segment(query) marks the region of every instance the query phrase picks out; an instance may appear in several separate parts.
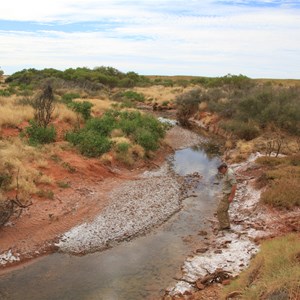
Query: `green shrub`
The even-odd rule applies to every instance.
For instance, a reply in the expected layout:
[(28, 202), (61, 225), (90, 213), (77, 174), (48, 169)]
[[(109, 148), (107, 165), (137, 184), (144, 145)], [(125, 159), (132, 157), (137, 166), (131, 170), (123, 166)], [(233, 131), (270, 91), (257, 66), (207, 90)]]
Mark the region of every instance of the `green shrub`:
[(64, 94), (61, 98), (61, 101), (67, 104), (73, 101), (73, 99), (79, 98), (81, 97), (80, 94), (76, 93), (68, 93)]
[(229, 121), (224, 121), (220, 123), (220, 127), (227, 131), (231, 132), (238, 137), (247, 141), (251, 140), (259, 136), (260, 132), (259, 128), (254, 124), (252, 123), (246, 123), (242, 121), (236, 120), (231, 120)]
[(143, 94), (135, 92), (136, 91), (125, 91), (122, 95), (123, 97), (134, 101), (140, 102), (144, 102), (145, 100), (145, 98)]
[(10, 97), (12, 94), (10, 90), (6, 89), (4, 90), (0, 90), (0, 96), (6, 97)]
[(130, 144), (125, 142), (124, 142), (117, 144), (116, 149), (117, 147), (117, 152), (122, 153), (127, 153), (130, 147)]
[(111, 143), (108, 138), (102, 135), (95, 131), (91, 130), (82, 130), (78, 132), (70, 132), (66, 134), (66, 139), (73, 144), (78, 147), (79, 151), (84, 155), (90, 157), (96, 157), (110, 150), (111, 146)]
[(116, 122), (116, 120), (114, 116), (110, 114), (105, 114), (100, 118), (92, 118), (87, 121), (86, 126), (85, 125), (86, 130), (92, 130), (100, 134), (100, 135), (107, 136), (111, 133), (111, 131), (117, 127)]
[(41, 126), (39, 126), (36, 122), (31, 120), (30, 122), (30, 126), (26, 127), (25, 131), (29, 138), (29, 142), (30, 144), (35, 146), (39, 144), (45, 144), (50, 143), (55, 141), (56, 135), (56, 131), (54, 127), (54, 126), (45, 127)]
[(88, 120), (91, 116), (91, 109), (93, 105), (92, 103), (85, 101), (81, 102), (72, 102), (68, 103), (68, 107), (69, 107), (74, 111), (77, 113), (80, 113), (85, 120)]
[(142, 146), (145, 150), (150, 151), (148, 150), (152, 151), (157, 150), (158, 146), (158, 138), (148, 130), (144, 128), (138, 128), (135, 134), (135, 139), (136, 143)]
[[(77, 145), (82, 154), (89, 156), (97, 156), (109, 150), (111, 146), (108, 137), (114, 129), (121, 129), (124, 134), (132, 140), (143, 147), (146, 150), (157, 150), (159, 143), (159, 139), (163, 137), (165, 133), (165, 126), (152, 116), (148, 115), (143, 115), (139, 112), (121, 112), (110, 110), (105, 113), (101, 118), (92, 118), (87, 121), (85, 127), (79, 131), (69, 132), (66, 135), (66, 139), (74, 145)], [(120, 152), (125, 151), (127, 145), (121, 145), (119, 151)]]
[(123, 100), (120, 106), (120, 108), (135, 108), (136, 106), (136, 104), (132, 101), (130, 99), (126, 99), (124, 100)]

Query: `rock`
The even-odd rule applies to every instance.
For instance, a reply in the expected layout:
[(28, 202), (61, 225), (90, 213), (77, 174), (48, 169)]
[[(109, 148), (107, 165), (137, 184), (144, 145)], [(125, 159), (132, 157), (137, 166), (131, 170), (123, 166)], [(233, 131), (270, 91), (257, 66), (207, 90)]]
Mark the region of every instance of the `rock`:
[(222, 252), (222, 250), (220, 249), (218, 249), (213, 252), (216, 254), (221, 254)]
[(207, 247), (203, 248), (200, 248), (196, 250), (196, 253), (204, 253), (208, 251), (210, 249)]
[(225, 300), (226, 298), (226, 300), (233, 299), (235, 297), (240, 296), (242, 293), (239, 291), (234, 291), (230, 293), (226, 296)]
[(197, 233), (199, 234), (197, 235), (204, 236), (208, 235), (207, 231), (202, 230)]
[(232, 282), (231, 281), (230, 279), (226, 279), (222, 281), (222, 285), (228, 285)]
[(192, 295), (192, 292), (188, 291), (185, 291), (183, 294), (183, 295), (188, 296)]
[(205, 289), (206, 286), (203, 284), (201, 282), (202, 279), (198, 279), (196, 282), (196, 285), (199, 290), (201, 290)]

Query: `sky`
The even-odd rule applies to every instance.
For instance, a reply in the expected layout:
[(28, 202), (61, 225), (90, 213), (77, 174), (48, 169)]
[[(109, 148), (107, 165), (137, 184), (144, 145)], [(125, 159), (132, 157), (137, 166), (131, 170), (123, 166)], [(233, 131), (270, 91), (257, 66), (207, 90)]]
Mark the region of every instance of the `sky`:
[(242, 74), (252, 78), (289, 78), (300, 79), (300, 0), (268, 0), (260, 1), (238, 0), (174, 0), (168, 1), (154, 0), (34, 0), (10, 0), (1, 2), (0, 19), (0, 68), (8, 75), (27, 68), (43, 69), (52, 68), (63, 70), (68, 68), (110, 66), (124, 72), (134, 71), (142, 75), (172, 75), (223, 76), (227, 74)]

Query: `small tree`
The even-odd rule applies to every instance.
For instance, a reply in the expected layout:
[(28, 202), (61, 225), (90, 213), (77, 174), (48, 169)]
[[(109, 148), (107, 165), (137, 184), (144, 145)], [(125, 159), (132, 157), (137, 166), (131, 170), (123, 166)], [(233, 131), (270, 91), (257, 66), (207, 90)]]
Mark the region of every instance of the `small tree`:
[(189, 119), (191, 116), (197, 112), (199, 103), (201, 102), (201, 90), (199, 89), (195, 89), (185, 93), (178, 96), (177, 96), (176, 100), (177, 108), (177, 119), (182, 126), (189, 127), (190, 125)]
[(51, 117), (55, 107), (54, 104), (54, 96), (52, 88), (50, 85), (47, 85), (39, 96), (35, 99), (34, 104), (35, 111), (34, 116), (34, 118), (38, 126), (46, 128), (50, 122), (51, 121)]

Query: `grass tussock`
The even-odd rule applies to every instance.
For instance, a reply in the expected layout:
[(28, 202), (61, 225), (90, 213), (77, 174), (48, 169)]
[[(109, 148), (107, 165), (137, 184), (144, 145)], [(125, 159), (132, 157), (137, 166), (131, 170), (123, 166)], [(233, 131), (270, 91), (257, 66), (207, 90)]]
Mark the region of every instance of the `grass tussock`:
[(300, 155), (294, 155), (293, 156), (281, 157), (261, 157), (256, 160), (256, 162), (266, 167), (265, 172), (258, 178), (256, 182), (259, 187), (266, 187), (265, 191), (261, 194), (261, 201), (264, 203), (275, 207), (291, 209), (296, 206), (300, 206)]
[(235, 280), (227, 287), (222, 291), (222, 299), (226, 299), (227, 295), (234, 291), (238, 291), (240, 294), (239, 299), (247, 300), (270, 299), (299, 299), (300, 295), (300, 238), (299, 234), (291, 234), (264, 242), (261, 246), (261, 250), (253, 260), (248, 269), (241, 273), (237, 280)]
[(22, 106), (20, 105), (15, 105), (13, 101), (8, 103), (2, 104), (0, 110), (0, 127), (6, 126), (10, 126), (12, 127), (17, 126), (23, 122), (24, 121), (28, 121), (33, 118), (34, 114), (34, 110), (31, 106), (27, 105)]
[(82, 122), (82, 118), (76, 114), (73, 110), (69, 109), (66, 105), (58, 103), (56, 105), (53, 117), (58, 120), (72, 125), (74, 126), (77, 125), (78, 122)]
[(19, 138), (8, 140), (0, 140), (0, 163), (1, 175), (4, 180), (1, 185), (1, 189), (6, 190), (15, 190), (19, 185), (19, 191), (21, 196), (26, 196), (37, 192), (36, 183), (51, 183), (51, 178), (45, 176), (41, 176), (41, 173), (33, 167), (34, 162), (39, 162), (45, 165), (43, 161), (41, 152), (37, 149), (28, 145), (24, 144)]

